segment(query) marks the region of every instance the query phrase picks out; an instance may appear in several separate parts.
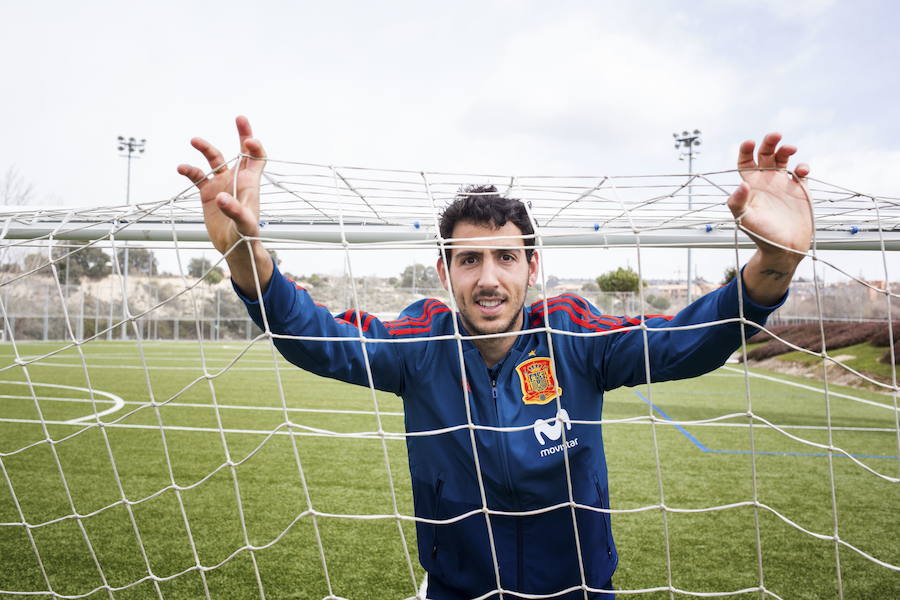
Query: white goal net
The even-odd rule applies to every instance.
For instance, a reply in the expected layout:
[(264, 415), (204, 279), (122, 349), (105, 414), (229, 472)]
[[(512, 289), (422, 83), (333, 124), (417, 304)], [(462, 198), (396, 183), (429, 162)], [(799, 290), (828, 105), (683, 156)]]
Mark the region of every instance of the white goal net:
[[(409, 598), (419, 595), (423, 574), (416, 555), (416, 522), (442, 526), (472, 516), (459, 513), (426, 520), (414, 512), (405, 443), (411, 435), (445, 435), (445, 430), (406, 432), (401, 399), (370, 387), (355, 387), (302, 372), (279, 356), (272, 341), (281, 334), (254, 325), (223, 275), (224, 260), (209, 247), (197, 194), (191, 190), (162, 201), (132, 206), (0, 210), (0, 598)], [(562, 397), (555, 422), (538, 421), (530, 428), (546, 452), (568, 453), (571, 427), (604, 428), (611, 506), (595, 509), (610, 515), (621, 560), (613, 582), (622, 598), (900, 598), (900, 414), (898, 410), (896, 250), (900, 249), (900, 198), (870, 195), (811, 179), (809, 185), (816, 226), (814, 242), (785, 303), (723, 368), (696, 379), (624, 388), (606, 393), (602, 419), (569, 422)], [(755, 244), (737, 228), (725, 202), (739, 180), (737, 172), (627, 176), (518, 176), (369, 169), (268, 160), (262, 186), (261, 235), (282, 269), (340, 318), (360, 327), (354, 343), (367, 344), (361, 327), (368, 314), (389, 322), (410, 302), (435, 296), (455, 310), (455, 299), (439, 287), (434, 273), (440, 212), (466, 184), (488, 184), (527, 205), (543, 267), (528, 304), (566, 293), (581, 295), (607, 313), (626, 317), (616, 335), (646, 328), (641, 315), (677, 312), (689, 300), (720, 287), (724, 267), (740, 268)], [(594, 278), (626, 263), (643, 283), (630, 295), (600, 290)], [(485, 425), (467, 413), (476, 471), (481, 431), (516, 434), (523, 428)], [(697, 264), (715, 264), (716, 280), (686, 279), (684, 256), (689, 247)], [(528, 598), (599, 594), (582, 574), (580, 585)], [(513, 597), (492, 554), (497, 587), (480, 597)], [(484, 519), (517, 515), (485, 503), (478, 512)], [(397, 277), (375, 276), (386, 264), (398, 264)], [(466, 336), (455, 330), (460, 362)], [(543, 324), (536, 331), (566, 335)], [(585, 510), (571, 496), (566, 506)]]

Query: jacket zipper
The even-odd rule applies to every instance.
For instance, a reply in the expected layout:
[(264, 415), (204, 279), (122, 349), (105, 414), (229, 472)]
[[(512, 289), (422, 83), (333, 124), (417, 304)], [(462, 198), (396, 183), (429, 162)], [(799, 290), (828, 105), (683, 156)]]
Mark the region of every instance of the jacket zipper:
[[(440, 519), (440, 506), (442, 497), (443, 479), (439, 478), (437, 481), (435, 497), (434, 518), (436, 519)], [(436, 558), (438, 551), (438, 524), (432, 525), (433, 531), (433, 536), (432, 559)]]
[[(508, 461), (508, 447), (505, 432), (497, 432), (499, 436), (500, 456), (500, 462), (509, 495), (514, 501), (517, 509), (519, 503), (518, 498), (512, 483)], [(494, 402), (495, 413), (498, 426), (503, 426), (501, 419), (498, 399), (497, 382), (492, 377), (491, 382), (492, 395)]]

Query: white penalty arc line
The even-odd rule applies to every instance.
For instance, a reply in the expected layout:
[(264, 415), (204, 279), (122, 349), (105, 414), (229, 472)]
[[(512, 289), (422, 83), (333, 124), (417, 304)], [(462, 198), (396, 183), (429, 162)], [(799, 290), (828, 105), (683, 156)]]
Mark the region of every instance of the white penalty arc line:
[[(125, 400), (114, 394), (106, 392), (100, 390), (60, 384), (44, 383), (31, 383), (31, 387), (40, 387), (60, 389), (83, 392), (89, 395), (92, 394), (105, 397), (113, 402), (113, 406), (103, 411), (72, 419), (62, 422), (66, 424), (79, 424), (89, 420), (96, 419), (118, 411), (125, 405)], [(29, 386), (29, 382), (15, 381), (0, 381), (0, 384), (17, 385)], [(91, 398), (84, 398), (83, 401), (87, 403), (91, 402)]]

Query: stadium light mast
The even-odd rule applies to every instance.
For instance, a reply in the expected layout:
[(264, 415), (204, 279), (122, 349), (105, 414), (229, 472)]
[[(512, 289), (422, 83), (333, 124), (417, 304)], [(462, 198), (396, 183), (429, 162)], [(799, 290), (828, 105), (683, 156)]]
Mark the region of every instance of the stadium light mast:
[[(130, 190), (131, 168), (132, 159), (140, 158), (134, 154), (143, 154), (145, 151), (146, 141), (145, 137), (139, 140), (133, 137), (126, 138), (123, 136), (118, 136), (117, 141), (117, 147), (118, 151), (127, 153), (119, 156), (127, 158), (126, 199), (126, 205), (130, 206)], [(127, 320), (128, 313), (127, 308), (128, 275), (129, 267), (129, 255), (127, 242), (123, 242), (124, 246), (123, 295), (123, 320)], [(127, 324), (123, 323), (123, 327), (121, 335), (121, 340), (127, 340)]]
[[(680, 134), (676, 132), (673, 136), (675, 143), (675, 148), (679, 154), (679, 160), (688, 160), (688, 172), (691, 179), (688, 185), (688, 210), (692, 210), (692, 190), (693, 162), (694, 157), (700, 153), (699, 149), (695, 148), (701, 144), (701, 133), (699, 129), (695, 129), (691, 132), (685, 130)], [(687, 301), (689, 305), (692, 301), (692, 251), (690, 247), (687, 250)]]

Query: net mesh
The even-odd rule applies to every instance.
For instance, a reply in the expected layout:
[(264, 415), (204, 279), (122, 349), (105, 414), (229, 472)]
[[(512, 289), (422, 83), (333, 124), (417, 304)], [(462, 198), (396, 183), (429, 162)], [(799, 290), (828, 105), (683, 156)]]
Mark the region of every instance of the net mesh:
[[(481, 476), (476, 432), (522, 430), (479, 425), (466, 404), (467, 424), (428, 432), (405, 433), (400, 402), (375, 390), (361, 313), (377, 294), (358, 273), (360, 255), (383, 252), (406, 253), (444, 246), (436, 227), (438, 214), (463, 185), (489, 184), (527, 204), (538, 250), (632, 248), (640, 278), (649, 248), (731, 249), (738, 269), (741, 249), (753, 246), (724, 204), (739, 177), (732, 171), (690, 175), (541, 177), (365, 169), (269, 160), (262, 185), (262, 238), (287, 256), (323, 250), (344, 255), (346, 277), (338, 287), (355, 321), (364, 358), (369, 389), (331, 388), (282, 361), (271, 341), (310, 338), (273, 333), (264, 310), (262, 330), (249, 322), (234, 299), (209, 283), (221, 262), (208, 261), (188, 272), (189, 255), (206, 246), (198, 198), (191, 190), (157, 203), (85, 209), (20, 209), (3, 211), (0, 305), (4, 335), (0, 412), (0, 557), (0, 595), (56, 598), (135, 597), (368, 597), (372, 589), (385, 589), (385, 597), (421, 596), (422, 572), (415, 558), (413, 523), (449, 524), (481, 513), (486, 520), (497, 589), (481, 597), (516, 592), (503, 588), (490, 519), (511, 514), (490, 507)], [(581, 584), (540, 597), (598, 592), (587, 583), (575, 509), (611, 513), (625, 530), (616, 536), (626, 558), (616, 579), (620, 593), (656, 596), (800, 598), (810, 588), (843, 597), (889, 597), (900, 589), (900, 558), (896, 541), (900, 448), (893, 305), (898, 292), (889, 275), (891, 253), (900, 243), (898, 198), (871, 196), (813, 179), (808, 186), (816, 224), (811, 282), (797, 282), (793, 299), (764, 331), (772, 341), (742, 340), (742, 356), (779, 342), (806, 366), (798, 378), (759, 369), (743, 360), (711, 375), (729, 382), (726, 392), (709, 383), (687, 389), (654, 384), (606, 398), (627, 407), (596, 421), (557, 421), (564, 460)], [(414, 515), (402, 441), (411, 435), (442, 435), (455, 428), (468, 430), (482, 503), (481, 509), (435, 521)], [(574, 501), (566, 429), (571, 424), (605, 428), (614, 507), (598, 509)], [(877, 371), (854, 359), (871, 349), (841, 340), (852, 332), (884, 338), (885, 367)], [(163, 283), (125, 256), (170, 252), (179, 271)], [(644, 339), (644, 370), (652, 377), (646, 324), (642, 318), (610, 335), (639, 329)], [(883, 280), (851, 273), (855, 261), (880, 265)], [(726, 562), (740, 563), (719, 577), (685, 567), (699, 559), (707, 572)], [(651, 305), (648, 291), (639, 286), (633, 306), (640, 312)], [(465, 383), (462, 334), (457, 325), (452, 333)], [(546, 305), (552, 286), (542, 271), (537, 299)], [(699, 397), (707, 410), (667, 412)], [(714, 480), (737, 470), (736, 493)], [(553, 335), (572, 335), (544, 324), (554, 364)], [(723, 537), (741, 537), (739, 560)], [(830, 251), (855, 250), (849, 262)], [(688, 494), (683, 478), (702, 489)], [(690, 473), (710, 469), (705, 479)], [(820, 542), (832, 547), (825, 559)]]

